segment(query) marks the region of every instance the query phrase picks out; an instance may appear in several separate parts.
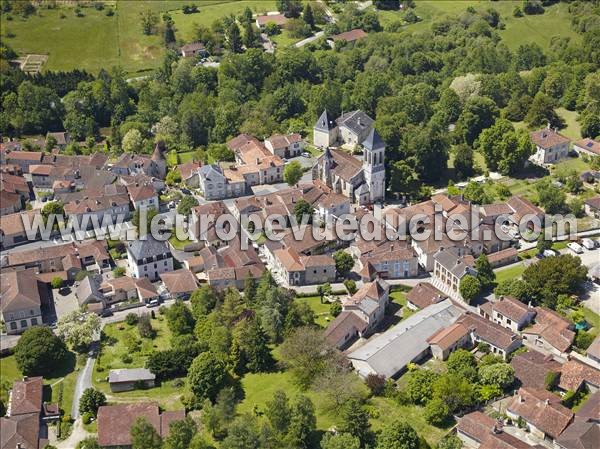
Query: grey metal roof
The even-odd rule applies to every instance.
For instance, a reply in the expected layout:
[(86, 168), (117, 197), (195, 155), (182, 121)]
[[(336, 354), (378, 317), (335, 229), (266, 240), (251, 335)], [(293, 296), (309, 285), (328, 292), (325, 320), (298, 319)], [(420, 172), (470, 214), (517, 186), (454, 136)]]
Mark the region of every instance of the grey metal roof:
[(99, 275), (94, 276), (86, 276), (80, 283), (76, 290), (76, 296), (80, 305), (91, 301), (96, 302), (100, 302), (103, 298), (103, 294), (99, 290), (100, 285), (102, 277)]
[(327, 132), (331, 129), (335, 127), (333, 122), (329, 120), (328, 114), (326, 110), (325, 109), (317, 121), (314, 127), (314, 129), (321, 131)]
[[(452, 304), (450, 300), (446, 300), (439, 303), (431, 305), (421, 310), (382, 334), (370, 340), (363, 346), (349, 354), (348, 358), (352, 361), (362, 361), (378, 374), (382, 374), (388, 377), (393, 377), (430, 346), (426, 340), (436, 332), (453, 324), (464, 311)], [(365, 377), (370, 372), (363, 372), (358, 365), (358, 372)]]
[(459, 255), (457, 248), (450, 248), (448, 249), (441, 249), (434, 255), (434, 259), (440, 263), (445, 268), (457, 277), (462, 278), (466, 274), (472, 274), (475, 270), (464, 262), (463, 257)]
[(360, 110), (356, 110), (344, 114), (338, 118), (336, 122), (338, 126), (344, 126), (348, 128), (357, 134), (363, 133), (365, 129), (372, 127), (374, 120), (371, 118), (364, 112)]
[(374, 150), (381, 149), (385, 148), (385, 144), (377, 132), (373, 127), (366, 139), (362, 142), (362, 146), (369, 150)]
[(156, 256), (162, 254), (171, 254), (166, 242), (156, 240), (148, 233), (145, 240), (135, 240), (128, 243), (127, 249), (136, 260)]
[(116, 369), (110, 370), (109, 375), (109, 383), (131, 382), (153, 380), (157, 377), (146, 368), (134, 368), (132, 369)]
[(204, 165), (200, 168), (199, 172), (202, 177), (209, 180), (213, 180), (212, 177), (216, 177), (218, 180), (225, 178), (219, 166), (215, 164), (211, 164), (209, 165)]

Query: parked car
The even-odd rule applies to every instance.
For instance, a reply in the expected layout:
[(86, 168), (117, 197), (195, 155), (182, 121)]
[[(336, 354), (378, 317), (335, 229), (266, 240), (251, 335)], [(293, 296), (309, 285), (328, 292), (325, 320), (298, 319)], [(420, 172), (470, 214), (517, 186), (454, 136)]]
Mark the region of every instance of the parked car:
[(586, 249), (591, 250), (596, 248), (596, 241), (593, 240), (588, 238), (583, 238), (581, 241), (581, 243)]
[(308, 152), (304, 152), (300, 155), (302, 155), (302, 157), (309, 158), (311, 158), (311, 154)]
[(570, 250), (577, 254), (580, 254), (584, 252), (583, 247), (577, 243), (575, 242), (570, 242), (567, 246)]
[(103, 317), (109, 317), (113, 315), (113, 313), (111, 309), (103, 309), (100, 316)]
[(544, 257), (552, 257), (557, 255), (557, 252), (551, 249), (548, 249), (544, 250), (543, 253), (542, 253)]
[(145, 304), (147, 308), (159, 307), (159, 301), (158, 299), (154, 299)]
[(187, 195), (191, 195), (191, 191), (190, 190), (186, 188), (182, 188), (181, 191), (183, 194)]

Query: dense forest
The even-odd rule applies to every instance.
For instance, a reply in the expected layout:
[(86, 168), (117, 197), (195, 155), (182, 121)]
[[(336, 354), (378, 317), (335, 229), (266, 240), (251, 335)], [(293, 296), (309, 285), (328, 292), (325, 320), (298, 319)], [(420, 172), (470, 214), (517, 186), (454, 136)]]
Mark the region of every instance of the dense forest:
[[(424, 196), (423, 183), (434, 183), (446, 173), (450, 151), (454, 152), (455, 168), (463, 177), (473, 174), (473, 150), (481, 151), (489, 168), (510, 175), (520, 170), (533, 149), (526, 132), (515, 128), (511, 122), (525, 121), (530, 127), (565, 126), (555, 107), (578, 112), (583, 136), (600, 136), (600, 18), (598, 2), (576, 1), (568, 4), (572, 27), (582, 36), (578, 41), (555, 36), (547, 53), (536, 44), (521, 45), (512, 53), (497, 34), (503, 23), (492, 1), (484, 11), (468, 8), (458, 17), (435, 21), (427, 32), (410, 34), (393, 25), (383, 32), (376, 13), (369, 9), (362, 11), (350, 3), (344, 6), (334, 31), (363, 27), (370, 32), (368, 39), (331, 49), (323, 38), (301, 48), (288, 48), (270, 55), (255, 47), (255, 36), (249, 36), (248, 14), (218, 20), (210, 29), (198, 27), (198, 38), (218, 46), (223, 55), (219, 68), (204, 67), (189, 59), (180, 58), (175, 50), (169, 51), (160, 69), (150, 77), (128, 81), (120, 68), (108, 68), (95, 75), (79, 71), (28, 76), (10, 66), (7, 61), (15, 56), (5, 42), (2, 47), (0, 132), (6, 136), (34, 135), (64, 129), (84, 145), (74, 145), (68, 151), (89, 152), (104, 132), (107, 151), (150, 152), (155, 139), (164, 140), (169, 148), (179, 152), (197, 150), (199, 158), (206, 158), (206, 151), (243, 131), (264, 138), (276, 132), (298, 132), (308, 135), (317, 116), (326, 108), (333, 117), (344, 111), (360, 108), (376, 119), (376, 127), (386, 143), (390, 190), (414, 197)], [(536, 3), (542, 11), (524, 9), (526, 14), (541, 13), (549, 1)]]

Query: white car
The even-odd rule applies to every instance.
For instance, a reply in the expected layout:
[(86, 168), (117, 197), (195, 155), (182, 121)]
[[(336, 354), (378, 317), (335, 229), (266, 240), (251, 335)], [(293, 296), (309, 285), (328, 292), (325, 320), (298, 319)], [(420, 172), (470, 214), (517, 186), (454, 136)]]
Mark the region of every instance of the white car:
[(543, 253), (542, 253), (544, 257), (552, 257), (557, 255), (557, 252), (551, 249), (548, 249), (544, 250)]
[(311, 158), (311, 154), (308, 152), (303, 152), (301, 155), (306, 158)]
[(587, 238), (583, 238), (581, 241), (581, 243), (586, 249), (591, 250), (596, 248), (596, 243), (594, 240)]
[(584, 251), (582, 246), (575, 242), (569, 242), (567, 246), (570, 250), (577, 254), (582, 254)]

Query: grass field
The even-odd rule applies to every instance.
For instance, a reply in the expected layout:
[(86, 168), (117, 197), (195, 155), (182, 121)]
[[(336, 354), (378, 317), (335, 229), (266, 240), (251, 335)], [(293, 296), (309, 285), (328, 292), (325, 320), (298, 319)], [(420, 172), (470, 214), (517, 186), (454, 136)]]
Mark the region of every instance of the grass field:
[[(177, 25), (176, 37), (185, 41), (194, 39), (195, 24), (210, 26), (216, 19), (232, 14), (238, 15), (248, 6), (257, 13), (276, 9), (274, 0), (243, 1), (221, 0), (203, 0), (197, 3), (200, 7), (200, 13), (185, 15), (181, 12), (182, 5), (191, 3), (183, 0), (119, 0), (115, 2), (105, 2), (106, 9), (99, 11), (92, 7), (81, 8), (84, 17), (76, 17), (74, 7), (61, 7), (54, 9), (38, 8), (37, 13), (25, 19), (3, 13), (0, 22), (2, 38), (22, 56), (29, 53), (48, 54), (48, 60), (43, 70), (68, 70), (77, 68), (96, 73), (102, 68), (120, 66), (128, 73), (134, 76), (157, 68), (160, 64), (165, 51), (160, 26), (156, 34), (147, 36), (142, 33), (139, 18), (140, 12), (150, 9), (160, 15), (168, 10)], [(115, 14), (110, 17), (106, 15), (107, 9), (114, 9)], [(8, 32), (15, 37), (7, 37)]]
[(496, 283), (500, 283), (505, 280), (515, 279), (520, 277), (524, 271), (526, 267), (525, 267), (524, 263), (518, 263), (513, 266), (503, 269), (496, 271)]
[[(570, 22), (567, 4), (559, 4), (546, 8), (544, 15), (526, 16), (517, 19), (511, 14), (516, 6), (522, 6), (522, 2), (509, 0), (491, 3), (485, 0), (475, 1), (470, 0), (458, 1), (422, 1), (416, 2), (415, 14), (424, 20), (415, 24), (406, 25), (403, 29), (407, 32), (417, 32), (429, 29), (433, 21), (442, 19), (446, 17), (457, 17), (470, 6), (479, 11), (484, 11), (488, 8), (492, 7), (500, 13), (501, 21), (506, 25), (505, 29), (498, 31), (503, 41), (513, 52), (519, 45), (527, 43), (538, 43), (544, 50), (548, 50), (552, 36), (570, 37), (575, 40), (581, 39), (570, 27)], [(381, 22), (384, 26), (401, 18), (402, 14), (398, 12), (382, 11), (379, 14)]]
[(276, 10), (275, 4), (275, 0), (240, 0), (238, 1), (213, 1), (211, 5), (207, 5), (206, 2), (196, 2), (200, 7), (200, 12), (195, 14), (185, 14), (180, 10), (175, 10), (170, 13), (176, 25), (176, 35), (178, 39), (182, 39), (189, 42), (195, 38), (195, 30), (197, 25), (210, 28), (213, 22), (218, 19), (232, 14), (238, 16), (248, 7), (255, 13), (261, 14), (267, 12)]
[(296, 298), (296, 301), (303, 302), (307, 302), (310, 307), (313, 311), (315, 315), (315, 322), (320, 326), (324, 328), (330, 323), (334, 318), (330, 313), (331, 304), (326, 302), (321, 304), (320, 296), (316, 295), (315, 296)]
[[(59, 390), (58, 385), (63, 384), (62, 400), (59, 404), (60, 408), (64, 410), (65, 414), (70, 414), (77, 374), (80, 368), (73, 353), (68, 360), (61, 366), (57, 368), (55, 372), (49, 376), (44, 378), (44, 385), (50, 386), (51, 393), (51, 397), (44, 397), (47, 401), (58, 402)], [(23, 375), (17, 365), (14, 355), (0, 358), (0, 398), (6, 403), (8, 398), (7, 394), (7, 390), (11, 388), (14, 381), (22, 379)]]
[[(169, 348), (171, 335), (164, 317), (157, 314), (157, 318), (151, 321), (153, 328), (157, 331), (155, 339), (141, 338), (136, 326), (131, 326), (125, 323), (116, 323), (105, 326), (104, 333), (108, 338), (103, 341), (101, 351), (94, 368), (92, 377), (94, 386), (108, 395), (109, 402), (120, 402), (150, 400), (159, 402), (161, 406), (169, 410), (177, 409), (182, 407), (180, 396), (182, 389), (175, 381), (163, 382), (160, 386), (145, 390), (137, 390), (119, 393), (111, 393), (106, 378), (110, 369), (121, 368), (135, 368), (144, 367), (146, 359), (155, 350), (161, 350)], [(127, 343), (133, 340), (139, 340), (138, 350), (133, 350)], [(123, 362), (123, 355), (130, 355), (131, 363)]]

